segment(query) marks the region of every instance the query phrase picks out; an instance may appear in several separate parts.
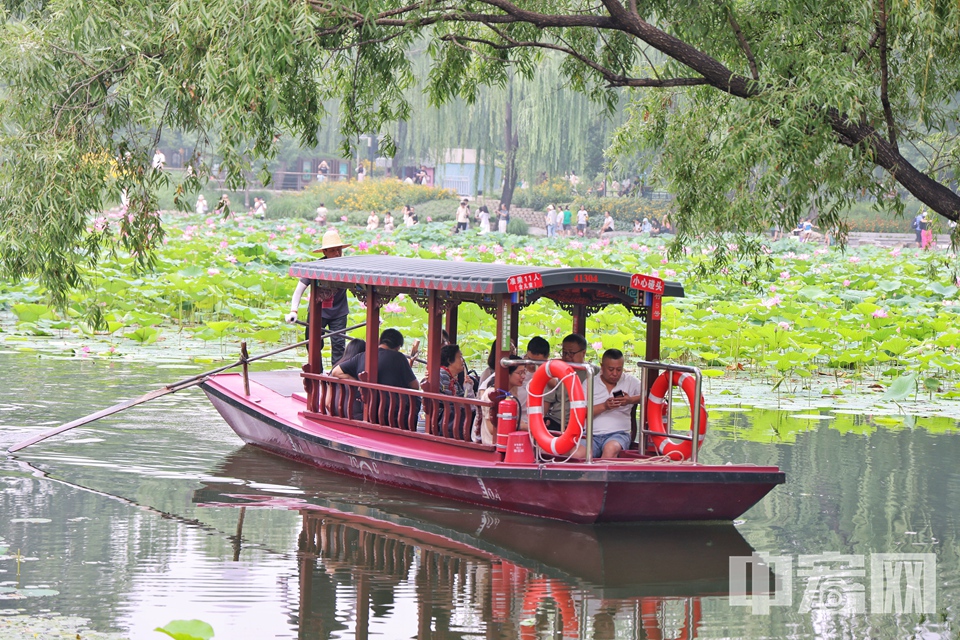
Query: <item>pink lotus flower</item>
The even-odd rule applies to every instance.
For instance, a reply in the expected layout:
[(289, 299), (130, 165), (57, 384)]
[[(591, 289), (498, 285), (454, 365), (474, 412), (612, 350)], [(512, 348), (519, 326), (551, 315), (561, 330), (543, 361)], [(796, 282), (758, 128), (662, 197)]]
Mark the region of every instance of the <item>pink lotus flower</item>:
[(209, 276), (213, 276), (218, 275), (220, 274), (220, 270), (215, 268), (210, 268), (206, 271)]
[(889, 317), (887, 313), (884, 309), (880, 308), (876, 310), (870, 315), (875, 318), (884, 318)]
[(594, 348), (593, 349), (598, 351), (602, 349), (604, 347), (603, 346), (602, 342), (598, 341), (594, 342), (590, 345)]
[(232, 255), (228, 255), (225, 259), (232, 264), (234, 264), (238, 261), (236, 257)]
[(317, 233), (316, 229), (311, 227), (307, 227), (304, 232), (308, 235), (313, 235)]
[(348, 221), (348, 217), (345, 215), (340, 217), (341, 222), (346, 222)]
[(361, 251), (366, 250), (369, 248), (369, 244), (365, 241), (360, 241), (357, 246), (357, 249)]
[(272, 233), (269, 235), (269, 239), (272, 240), (276, 239), (276, 234)]
[(778, 327), (783, 331), (789, 331), (791, 327), (790, 323), (785, 321), (782, 321), (778, 323)]
[(843, 284), (844, 287), (848, 287), (850, 286), (851, 282), (849, 279), (845, 279), (842, 284)]
[(672, 277), (676, 276), (677, 272), (675, 270), (671, 269), (665, 269), (664, 274), (667, 277)]
[(891, 250), (889, 255), (893, 257), (897, 257), (901, 255), (901, 251), (900, 247), (895, 247), (895, 248)]
[(401, 313), (405, 312), (405, 307), (400, 305), (395, 302), (390, 302), (384, 306), (384, 310), (389, 313)]
[(106, 228), (107, 224), (107, 220), (103, 217), (97, 217), (94, 222), (94, 228), (97, 232), (101, 232)]
[(726, 267), (722, 267), (721, 270), (721, 274), (725, 276), (728, 275), (729, 275), (729, 269)]
[(669, 262), (670, 261), (666, 258), (662, 258), (661, 260), (661, 264), (668, 264)]
[(761, 302), (762, 306), (769, 308), (780, 305), (782, 303), (782, 299), (778, 296), (773, 297), (768, 299)]
[(226, 240), (222, 241), (221, 241), (219, 246), (220, 246), (221, 249), (225, 249), (228, 248), (229, 244)]
[(775, 293), (777, 290), (777, 289), (776, 285), (771, 284), (769, 288), (769, 289), (771, 293)]
[(790, 277), (790, 273), (787, 271), (782, 271), (779, 276), (781, 280), (788, 280)]
[(477, 249), (479, 253), (483, 254), (487, 253), (488, 249), (489, 248), (485, 245), (478, 245)]
[(427, 216), (426, 220), (428, 223), (433, 221), (431, 216)]
[(856, 256), (853, 256), (849, 258), (849, 262), (854, 264), (859, 263), (860, 259), (860, 258)]

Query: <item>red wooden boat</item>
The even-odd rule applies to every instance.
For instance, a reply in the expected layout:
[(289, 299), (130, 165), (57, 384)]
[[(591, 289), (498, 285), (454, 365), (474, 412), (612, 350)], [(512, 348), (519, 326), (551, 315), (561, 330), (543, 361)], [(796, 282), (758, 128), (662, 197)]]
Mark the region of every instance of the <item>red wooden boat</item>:
[[(583, 335), (589, 313), (619, 303), (645, 321), (645, 360), (636, 363), (644, 370), (693, 372), (697, 384), (691, 406), (700, 405), (700, 374), (691, 368), (659, 362), (661, 297), (684, 295), (681, 285), (648, 276), (601, 269), (531, 267), (375, 256), (350, 256), (292, 265), (290, 275), (311, 280), (309, 335), (318, 337), (321, 305), (334, 288), (346, 288), (366, 304), (366, 370), (359, 381), (337, 379), (323, 373), (320, 340), (311, 340), (304, 370), (213, 375), (201, 385), (213, 404), (243, 441), (282, 456), (378, 482), (503, 510), (582, 523), (657, 521), (732, 521), (785, 480), (778, 467), (743, 464), (708, 465), (697, 462), (696, 423), (686, 435), (671, 433), (675, 439), (685, 439), (692, 459), (678, 461), (649, 453), (649, 411), (641, 411), (634, 447), (611, 460), (569, 460), (548, 456), (519, 459), (493, 445), (475, 444), (460, 419), (488, 402), (440, 394), (435, 375), (421, 391), (372, 384), (377, 378), (377, 349), (381, 307), (403, 293), (427, 311), (427, 372), (440, 371), (441, 328), (456, 342), (459, 304), (474, 303), (493, 316), (496, 323), (497, 349), (502, 359), (510, 355), (509, 344), (517, 342), (520, 310), (544, 296), (572, 314), (572, 331)], [(349, 399), (356, 393), (363, 399), (363, 415), (355, 420)], [(508, 389), (506, 368), (496, 367), (496, 388)], [(423, 427), (417, 429), (417, 406), (424, 407)], [(591, 417), (588, 410), (586, 439), (591, 437)]]

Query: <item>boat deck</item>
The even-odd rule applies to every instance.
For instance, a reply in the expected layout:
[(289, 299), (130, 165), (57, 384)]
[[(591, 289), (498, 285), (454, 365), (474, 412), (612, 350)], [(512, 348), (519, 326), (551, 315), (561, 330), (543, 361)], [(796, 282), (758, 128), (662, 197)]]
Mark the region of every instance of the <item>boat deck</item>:
[(303, 382), (298, 369), (289, 369), (287, 370), (278, 370), (270, 371), (250, 372), (249, 377), (251, 381), (270, 390), (279, 395), (285, 397), (289, 397), (296, 393), (304, 393)]

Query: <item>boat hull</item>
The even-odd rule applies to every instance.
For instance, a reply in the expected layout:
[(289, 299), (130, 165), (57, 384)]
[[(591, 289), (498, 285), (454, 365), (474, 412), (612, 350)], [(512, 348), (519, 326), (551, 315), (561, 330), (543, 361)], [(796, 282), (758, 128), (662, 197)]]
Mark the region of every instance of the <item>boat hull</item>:
[(214, 406), (243, 441), (282, 456), (329, 470), (386, 484), (502, 510), (581, 523), (660, 521), (731, 521), (745, 512), (785, 478), (776, 467), (694, 465), (687, 463), (645, 464), (641, 461), (608, 463), (505, 464), (492, 453), (451, 444), (347, 424), (327, 423), (302, 416), (303, 402), (254, 384), (250, 396), (245, 396), (237, 374), (223, 374), (206, 381), (202, 387)]

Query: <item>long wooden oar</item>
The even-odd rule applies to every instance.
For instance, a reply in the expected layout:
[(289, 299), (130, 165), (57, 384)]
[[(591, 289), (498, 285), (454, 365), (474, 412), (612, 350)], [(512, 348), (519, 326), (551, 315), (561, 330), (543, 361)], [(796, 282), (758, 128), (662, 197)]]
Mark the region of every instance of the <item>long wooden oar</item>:
[[(7, 453), (13, 453), (56, 435), (114, 414), (129, 408), (184, 389), (201, 384), (207, 377), (243, 364), (266, 358), (288, 350), (306, 345), (309, 341), (303, 341), (250, 358), (242, 358), (236, 362), (170, 384), (150, 392), (140, 397), (124, 401), (118, 404), (36, 435), (12, 446), (7, 449)], [(365, 322), (357, 325), (333, 332), (324, 332), (323, 337), (344, 333), (365, 326)]]

